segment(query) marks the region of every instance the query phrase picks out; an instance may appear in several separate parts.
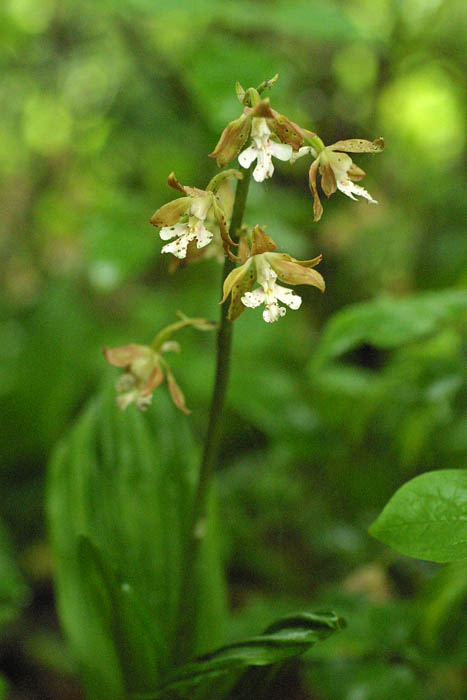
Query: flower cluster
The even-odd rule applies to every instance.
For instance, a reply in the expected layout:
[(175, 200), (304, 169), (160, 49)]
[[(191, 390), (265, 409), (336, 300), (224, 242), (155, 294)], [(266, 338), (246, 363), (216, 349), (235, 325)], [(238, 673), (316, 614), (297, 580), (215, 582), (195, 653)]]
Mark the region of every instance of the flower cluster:
[[(347, 139), (326, 146), (317, 134), (297, 124), (271, 107), (269, 98), (263, 98), (262, 93), (276, 82), (277, 75), (255, 88), (244, 89), (237, 83), (236, 92), (243, 109), (240, 115), (225, 127), (210, 157), (215, 158), (219, 167), (223, 168), (237, 158), (239, 164), (247, 173), (234, 169), (223, 170), (211, 179), (205, 190), (180, 184), (174, 173), (169, 174), (168, 185), (183, 195), (159, 207), (150, 220), (153, 225), (160, 228), (160, 237), (165, 243), (161, 252), (171, 254), (171, 270), (204, 257), (228, 257), (221, 304), (231, 297), (226, 319), (233, 322), (248, 308), (253, 309), (264, 305), (262, 316), (266, 323), (274, 323), (286, 314), (287, 308), (295, 310), (301, 306), (301, 297), (287, 285), (311, 285), (324, 292), (325, 280), (315, 268), (321, 260), (321, 255), (308, 260), (297, 260), (287, 253), (278, 252), (276, 243), (258, 226), (240, 228), (250, 174), (257, 183), (271, 178), (274, 172), (273, 158), (294, 163), (301, 157), (312, 155), (309, 171), (309, 185), (313, 198), (313, 220), (318, 221), (324, 212), (318, 189), (318, 174), (322, 191), (328, 198), (338, 190), (354, 200), (361, 197), (373, 204), (378, 202), (358, 183), (366, 173), (353, 162), (349, 154), (382, 152), (384, 140)], [(133, 402), (142, 410), (150, 404), (153, 391), (166, 378), (172, 400), (181, 411), (188, 412), (183, 394), (175, 380), (163, 355), (169, 350), (179, 350), (178, 344), (168, 338), (172, 333), (187, 325), (203, 330), (211, 329), (214, 325), (206, 320), (182, 317), (180, 321), (161, 331), (150, 346), (131, 344), (103, 351), (109, 363), (125, 370), (117, 382), (117, 403), (123, 409)], [(234, 200), (231, 181), (245, 179), (242, 197)]]
[[(293, 285), (304, 284), (314, 286), (324, 292), (325, 286), (324, 278), (314, 268), (322, 259), (321, 255), (311, 260), (299, 261), (284, 253), (275, 252), (278, 245), (257, 225), (253, 230), (251, 236), (252, 242), (249, 246), (246, 236), (242, 238), (242, 254), (243, 264), (229, 274), (224, 282), (222, 304), (231, 294), (231, 302), (228, 314), (229, 321), (236, 320), (246, 308), (256, 308), (264, 303), (263, 320), (271, 324), (286, 314), (286, 309), (279, 302), (295, 310), (301, 306), (301, 297), (292, 290), (277, 284), (277, 280)], [(255, 281), (260, 285), (252, 291)]]
[(151, 404), (153, 391), (163, 382), (165, 373), (170, 395), (176, 407), (186, 414), (191, 413), (186, 404), (184, 394), (177, 383), (163, 355), (167, 352), (181, 352), (179, 343), (170, 339), (173, 333), (186, 326), (191, 326), (200, 330), (212, 330), (216, 328), (216, 324), (201, 318), (190, 319), (179, 312), (180, 320), (165, 328), (157, 334), (150, 346), (135, 344), (130, 344), (114, 348), (104, 348), (103, 352), (106, 360), (111, 365), (125, 370), (117, 380), (116, 385), (117, 396), (116, 403), (121, 410), (125, 410), (132, 402), (141, 410), (146, 410)]
[(213, 238), (214, 232), (206, 227), (206, 220), (210, 214), (217, 223), (225, 250), (228, 251), (233, 242), (228, 234), (226, 216), (217, 192), (224, 181), (229, 177), (242, 178), (242, 174), (234, 169), (221, 173), (212, 179), (206, 190), (181, 185), (173, 173), (169, 174), (168, 185), (186, 195), (161, 206), (149, 220), (154, 226), (161, 227), (160, 236), (162, 240), (176, 239), (162, 248), (162, 253), (170, 253), (181, 259), (186, 258), (188, 245), (195, 240), (197, 248), (202, 248), (208, 245)]

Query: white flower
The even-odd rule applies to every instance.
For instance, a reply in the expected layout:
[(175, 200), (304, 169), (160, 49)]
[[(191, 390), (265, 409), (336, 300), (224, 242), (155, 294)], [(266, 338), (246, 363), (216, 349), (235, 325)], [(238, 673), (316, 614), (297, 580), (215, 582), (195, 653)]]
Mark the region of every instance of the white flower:
[(271, 177), (274, 171), (274, 166), (272, 162), (273, 156), (285, 162), (290, 159), (293, 151), (292, 146), (270, 140), (271, 132), (264, 117), (253, 117), (252, 122), (251, 136), (253, 143), (239, 155), (238, 159), (241, 166), (245, 168), (249, 168), (253, 161), (257, 159), (257, 164), (253, 172), (253, 177), (257, 182), (261, 182)]
[(349, 176), (349, 172), (353, 165), (352, 159), (344, 153), (340, 153), (325, 149), (326, 154), (322, 156), (324, 163), (323, 167), (326, 167), (326, 158), (328, 160), (333, 172), (337, 188), (346, 195), (356, 201), (355, 194), (363, 197), (372, 203), (377, 204), (377, 201), (362, 187), (354, 183)]
[(309, 171), (309, 184), (314, 200), (314, 221), (320, 221), (323, 211), (317, 188), (317, 174), (321, 174), (321, 187), (328, 198), (338, 190), (356, 201), (356, 195), (364, 198), (372, 203), (377, 204), (376, 200), (362, 187), (354, 183), (365, 177), (365, 172), (361, 168), (354, 164), (348, 153), (380, 153), (384, 148), (384, 140), (380, 138), (372, 142), (364, 139), (356, 139), (342, 140), (326, 147), (322, 144), (319, 154), (313, 146), (305, 146), (300, 148), (291, 157), (292, 164), (304, 155), (311, 154), (314, 158)]
[(264, 321), (271, 323), (276, 321), (286, 313), (286, 309), (278, 303), (280, 301), (290, 308), (294, 310), (298, 309), (302, 302), (302, 298), (292, 290), (276, 284), (277, 274), (265, 259), (261, 259), (261, 265), (257, 265), (257, 280), (261, 287), (251, 292), (246, 292), (241, 298), (243, 305), (250, 308), (255, 308), (264, 303), (265, 307), (263, 314)]
[(178, 223), (173, 226), (167, 226), (162, 228), (160, 232), (160, 236), (162, 240), (169, 240), (176, 237), (176, 240), (166, 245), (162, 249), (161, 253), (171, 253), (181, 259), (186, 257), (187, 252), (187, 248), (190, 242), (196, 239), (198, 248), (201, 248), (209, 244), (214, 234), (204, 226), (204, 222), (207, 216), (209, 210), (212, 205), (212, 196), (198, 196), (192, 198), (190, 209), (190, 214), (186, 223)]
[(190, 216), (187, 223), (178, 223), (173, 226), (161, 228), (160, 234), (161, 240), (169, 240), (175, 237), (177, 239), (162, 248), (162, 253), (171, 253), (178, 258), (182, 259), (186, 257), (187, 252), (187, 248), (190, 242), (196, 239), (198, 248), (201, 248), (209, 244), (214, 234), (206, 229), (203, 221), (195, 216)]

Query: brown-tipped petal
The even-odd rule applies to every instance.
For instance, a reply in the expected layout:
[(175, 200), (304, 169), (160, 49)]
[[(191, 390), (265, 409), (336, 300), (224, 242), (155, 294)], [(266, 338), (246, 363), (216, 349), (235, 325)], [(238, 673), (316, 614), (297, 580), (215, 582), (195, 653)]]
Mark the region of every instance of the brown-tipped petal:
[(267, 252), (272, 252), (276, 250), (277, 246), (273, 239), (267, 235), (265, 231), (259, 226), (255, 226), (252, 233), (252, 244), (251, 253), (253, 256), (259, 254)]
[(357, 139), (341, 140), (327, 147), (331, 150), (336, 151), (341, 151), (349, 153), (378, 153), (383, 151), (385, 146), (384, 140), (383, 138), (379, 138), (372, 141), (361, 139)]
[(304, 142), (304, 135), (302, 129), (296, 124), (283, 115), (273, 110), (275, 118), (268, 120), (268, 124), (271, 129), (277, 136), (281, 142), (288, 144), (292, 147), (294, 151), (298, 151)]
[(366, 174), (364, 170), (363, 170), (358, 166), (354, 163), (352, 163), (352, 164), (347, 172), (347, 175), (349, 179), (355, 182), (360, 181), (365, 175)]
[(323, 165), (322, 165), (320, 170), (322, 178), (321, 183), (322, 188), (327, 197), (329, 197), (336, 192), (337, 188), (337, 184), (335, 175), (330, 163), (327, 162)]
[(169, 174), (168, 179), (168, 185), (172, 188), (180, 191), (184, 193), (186, 193), (186, 188), (179, 183), (176, 177), (174, 172), (173, 171)]
[(232, 322), (239, 318), (240, 315), (244, 312), (246, 308), (242, 302), (241, 299), (245, 293), (250, 291), (253, 287), (256, 277), (256, 268), (254, 264), (247, 266), (251, 259), (243, 266), (246, 267), (246, 272), (232, 288), (231, 301), (227, 316), (228, 320)]
[(220, 304), (224, 303), (234, 287), (239, 284), (244, 276), (250, 274), (250, 268), (254, 271), (251, 260), (250, 258), (247, 262), (239, 267), (232, 270), (226, 278), (223, 285), (223, 296)]
[(311, 191), (313, 195), (314, 203), (313, 202), (314, 221), (316, 222), (320, 220), (323, 212), (323, 208), (321, 204), (320, 199), (318, 194), (316, 181), (318, 168), (319, 164), (319, 158), (317, 158), (310, 167), (309, 174), (309, 186)]
[(138, 357), (145, 356), (150, 348), (146, 346), (135, 344), (130, 344), (114, 348), (103, 348), (103, 352), (106, 360), (110, 365), (121, 368), (126, 367), (135, 359)]
[(177, 223), (182, 216), (187, 212), (190, 205), (190, 197), (182, 197), (167, 203), (158, 209), (153, 215), (150, 220), (151, 224), (158, 227), (172, 226)]
[(192, 412), (187, 408), (184, 395), (171, 372), (168, 367), (166, 367), (167, 379), (168, 386), (171, 398), (176, 407), (180, 410), (187, 415), (188, 415)]
[(297, 285), (304, 284), (314, 286), (321, 290), (323, 292), (325, 288), (325, 283), (321, 274), (315, 270), (303, 266), (298, 263), (278, 259), (273, 262), (269, 262), (277, 274), (280, 280), (288, 284)]
[(157, 362), (156, 362), (152, 371), (148, 379), (142, 387), (140, 391), (140, 396), (145, 397), (150, 396), (157, 387), (163, 382), (164, 376), (162, 370)]
[(315, 267), (316, 266), (321, 262), (323, 257), (320, 253), (319, 255), (312, 259), (301, 261), (293, 259), (291, 260), (304, 267), (311, 268)]
[(230, 163), (238, 154), (247, 140), (251, 126), (251, 116), (243, 114), (238, 119), (231, 122), (225, 127), (217, 144), (213, 152), (209, 154), (209, 157), (216, 158), (218, 167), (223, 167)]

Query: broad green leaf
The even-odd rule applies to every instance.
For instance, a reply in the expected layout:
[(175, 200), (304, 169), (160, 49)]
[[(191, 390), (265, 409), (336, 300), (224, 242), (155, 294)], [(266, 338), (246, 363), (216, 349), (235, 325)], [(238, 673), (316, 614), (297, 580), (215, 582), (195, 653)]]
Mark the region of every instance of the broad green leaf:
[(13, 557), (13, 554), (4, 528), (0, 524), (0, 625), (7, 623), (14, 619), (25, 602), (27, 597), (27, 589)]
[[(249, 675), (253, 667), (266, 667), (281, 663), (287, 659), (304, 653), (318, 641), (325, 639), (330, 635), (344, 626), (344, 621), (332, 613), (313, 614), (309, 613), (302, 613), (281, 619), (267, 628), (264, 634), (246, 639), (223, 647), (178, 669), (168, 682), (156, 691), (149, 693), (133, 695), (134, 700), (200, 700), (227, 697), (238, 700), (256, 695), (245, 696), (246, 685), (250, 689), (260, 681), (264, 687), (264, 678), (269, 675), (270, 669), (266, 669), (258, 678)], [(248, 679), (241, 676), (248, 673)]]
[(0, 675), (0, 700), (7, 700), (8, 690), (8, 684), (6, 680), (3, 676)]
[[(198, 460), (198, 452), (187, 425), (187, 419), (175, 409), (161, 387), (150, 410), (143, 415), (131, 406), (124, 414), (114, 406), (114, 387), (109, 384), (84, 412), (71, 432), (59, 446), (52, 460), (49, 494), (49, 514), (52, 538), (56, 553), (58, 606), (62, 622), (92, 697), (122, 698), (128, 690), (142, 691), (159, 683), (174, 666), (174, 628), (179, 605), (180, 579), (183, 551)], [(213, 526), (209, 522), (198, 572), (192, 574), (199, 580), (197, 604), (193, 622), (196, 639), (194, 654), (205, 652), (223, 641), (224, 588)]]
[(467, 470), (441, 470), (420, 475), (403, 485), (393, 496), (369, 530), (370, 534), (405, 555), (442, 563), (467, 559)]
[(467, 311), (467, 290), (446, 290), (437, 292), (422, 293), (411, 297), (398, 299), (384, 298), (347, 307), (332, 317), (323, 334), (314, 361), (316, 367), (353, 349), (364, 343), (370, 344), (383, 349), (392, 349), (404, 344), (418, 340), (440, 329), (444, 324), (464, 318)]

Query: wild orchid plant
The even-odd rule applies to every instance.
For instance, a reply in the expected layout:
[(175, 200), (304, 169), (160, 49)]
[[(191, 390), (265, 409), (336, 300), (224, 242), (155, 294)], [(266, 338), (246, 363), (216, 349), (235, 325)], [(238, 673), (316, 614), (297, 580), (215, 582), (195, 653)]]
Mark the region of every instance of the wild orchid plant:
[[(348, 153), (379, 153), (384, 147), (382, 139), (371, 141), (361, 139), (341, 140), (327, 147), (316, 134), (298, 125), (272, 108), (269, 100), (261, 95), (276, 82), (276, 77), (246, 91), (237, 83), (237, 95), (243, 107), (241, 115), (226, 126), (211, 156), (222, 169), (237, 158), (242, 169), (223, 169), (202, 189), (181, 184), (172, 172), (167, 183), (182, 195), (161, 206), (150, 219), (164, 242), (162, 253), (170, 255), (172, 270), (182, 263), (214, 255), (224, 259), (220, 323), (184, 316), (158, 333), (150, 345), (132, 343), (103, 350), (108, 363), (123, 370), (117, 381), (117, 404), (122, 411), (133, 403), (142, 411), (149, 407), (155, 389), (166, 379), (171, 398), (180, 412), (189, 413), (182, 391), (176, 382), (165, 357), (167, 352), (181, 350), (173, 335), (187, 327), (203, 331), (217, 329), (217, 365), (208, 426), (201, 463), (193, 493), (185, 535), (181, 539), (180, 571), (177, 572), (177, 595), (169, 594), (175, 622), (167, 638), (170, 652), (158, 643), (146, 645), (146, 657), (139, 652), (141, 639), (148, 634), (145, 617), (137, 612), (144, 603), (127, 597), (136, 594), (128, 583), (117, 585), (114, 574), (104, 566), (95, 547), (80, 536), (77, 546), (77, 570), (88, 560), (96, 572), (96, 581), (104, 581), (112, 602), (107, 605), (111, 635), (115, 636), (122, 667), (127, 671), (123, 690), (111, 691), (122, 696), (147, 699), (186, 698), (256, 697), (252, 690), (252, 677), (248, 676), (248, 692), (238, 690), (239, 669), (276, 664), (286, 658), (305, 651), (310, 645), (339, 628), (341, 621), (333, 614), (300, 614), (286, 618), (268, 628), (263, 636), (224, 647), (193, 662), (194, 619), (197, 613), (197, 580), (194, 573), (202, 556), (208, 521), (210, 487), (219, 452), (231, 354), (233, 324), (245, 310), (263, 306), (262, 317), (267, 324), (276, 323), (289, 309), (298, 310), (302, 300), (292, 287), (309, 284), (324, 293), (326, 283), (316, 268), (322, 256), (318, 255), (308, 260), (298, 260), (289, 252), (281, 252), (275, 242), (259, 225), (245, 226), (243, 222), (251, 177), (259, 184), (274, 175), (274, 158), (292, 163), (302, 156), (313, 155), (309, 176), (314, 221), (321, 219), (323, 209), (318, 195), (317, 174), (321, 174), (321, 188), (328, 197), (338, 189), (352, 199), (360, 196), (376, 204), (366, 190), (354, 183), (364, 177), (364, 171), (354, 164)], [(92, 667), (95, 659), (78, 637), (86, 663)], [(156, 661), (166, 669), (157, 682), (152, 670)], [(113, 462), (115, 451), (107, 440), (108, 459)], [(171, 654), (175, 661), (175, 672), (172, 664), (162, 661)], [(119, 462), (125, 476), (130, 473), (126, 464)], [(233, 180), (237, 181), (235, 199), (230, 185)], [(135, 677), (135, 664), (141, 670), (141, 677)], [(156, 610), (170, 602), (158, 601)], [(95, 445), (90, 431), (86, 439)], [(107, 686), (114, 681), (109, 672)]]

